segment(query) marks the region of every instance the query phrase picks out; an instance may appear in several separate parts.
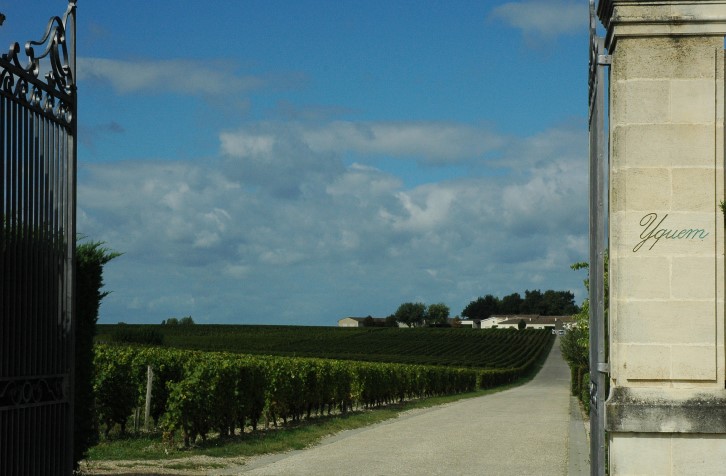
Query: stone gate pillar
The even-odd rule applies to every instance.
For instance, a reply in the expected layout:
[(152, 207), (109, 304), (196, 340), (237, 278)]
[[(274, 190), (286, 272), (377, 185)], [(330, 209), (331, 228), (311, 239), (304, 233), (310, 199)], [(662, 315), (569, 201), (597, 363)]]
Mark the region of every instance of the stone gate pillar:
[(610, 309), (609, 314), (611, 390), (605, 411), (611, 474), (726, 474), (726, 362), (724, 354), (724, 216), (718, 205), (724, 198), (724, 35), (726, 31), (726, 0), (600, 0), (597, 13), (607, 31), (606, 43), (611, 59), (610, 84)]

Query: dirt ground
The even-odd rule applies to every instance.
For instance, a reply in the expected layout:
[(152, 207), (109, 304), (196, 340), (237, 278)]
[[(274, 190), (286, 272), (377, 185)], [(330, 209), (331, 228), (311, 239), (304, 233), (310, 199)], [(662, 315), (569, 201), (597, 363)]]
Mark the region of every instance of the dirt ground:
[(164, 460), (136, 460), (83, 462), (80, 467), (82, 476), (99, 476), (103, 475), (144, 476), (161, 475), (198, 476), (208, 474), (212, 471), (244, 465), (249, 458), (240, 457), (236, 458), (218, 458), (206, 456), (191, 456), (183, 458)]

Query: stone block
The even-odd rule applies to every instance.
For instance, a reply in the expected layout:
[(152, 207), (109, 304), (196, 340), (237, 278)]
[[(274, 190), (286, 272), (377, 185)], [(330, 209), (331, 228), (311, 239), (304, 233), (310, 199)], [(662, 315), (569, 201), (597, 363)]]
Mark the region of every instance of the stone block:
[(716, 85), (714, 79), (691, 79), (689, 80), (674, 80), (670, 82), (670, 121), (676, 123), (701, 123), (703, 124), (714, 123), (716, 119)]
[[(675, 40), (668, 38), (650, 38), (646, 40), (635, 38), (624, 38), (619, 40), (613, 63), (612, 74), (613, 80), (630, 79), (665, 78), (683, 79), (700, 78), (712, 78), (714, 74), (714, 53), (719, 45), (717, 39), (707, 38), (682, 37)], [(689, 58), (688, 62), (681, 61), (684, 56)]]
[[(643, 212), (630, 213), (622, 211), (614, 212), (611, 208), (610, 219), (609, 237), (611, 258), (611, 268), (614, 266), (613, 259), (619, 257), (627, 258), (632, 255), (634, 246), (640, 241), (639, 234), (639, 230), (631, 225), (631, 222), (637, 224), (638, 220), (642, 217)], [(611, 288), (617, 279), (613, 270), (611, 270)], [(611, 201), (613, 199), (611, 194)]]
[(717, 260), (713, 257), (673, 257), (671, 263), (671, 297), (675, 299), (696, 300), (710, 300), (715, 306), (717, 295), (716, 291), (717, 265)]
[(710, 168), (674, 168), (671, 173), (673, 190), (672, 199), (672, 210), (677, 211), (694, 211), (712, 213), (715, 211), (718, 202), (715, 194), (716, 182), (716, 169), (712, 167)]
[[(721, 169), (718, 157), (723, 154), (716, 146), (717, 138), (713, 123), (708, 124), (641, 124), (615, 127), (613, 131), (613, 156), (619, 159), (613, 163), (613, 169), (617, 171), (630, 168), (700, 168)], [(722, 133), (719, 129), (717, 137), (722, 137)]]
[(628, 124), (648, 124), (669, 122), (670, 116), (670, 81), (662, 80), (624, 80), (614, 82), (611, 90), (612, 102), (611, 120), (613, 126)]
[(618, 167), (635, 167), (639, 168), (656, 167), (670, 167), (674, 165), (693, 167), (714, 167), (714, 130), (713, 125), (695, 124), (669, 124), (646, 124), (621, 126), (613, 128), (613, 157), (617, 157)]
[(726, 435), (714, 435), (694, 434), (692, 435), (675, 435), (672, 439), (671, 445), (672, 451), (672, 474), (694, 475), (711, 475), (726, 474), (726, 467), (724, 461), (724, 455), (726, 455)]
[(711, 301), (685, 301), (664, 300), (660, 301), (625, 301), (620, 303), (618, 319), (619, 338), (621, 343), (663, 345), (684, 344), (707, 345), (715, 345), (716, 341), (715, 303)]
[(612, 170), (611, 177), (612, 188), (615, 192), (611, 197), (613, 210), (667, 211), (671, 209), (671, 190), (672, 186), (670, 170), (666, 168), (621, 168)]
[[(717, 376), (716, 371), (717, 365), (716, 345), (693, 346), (681, 345), (674, 345), (671, 349), (671, 357), (672, 361), (671, 372), (671, 379), (676, 380), (704, 380), (715, 381)], [(714, 323), (714, 335), (715, 333), (715, 321)]]
[(619, 279), (617, 288), (617, 297), (623, 299), (668, 299), (671, 294), (671, 275), (670, 260), (665, 257), (653, 257), (644, 256), (619, 260), (617, 271)]
[(610, 474), (617, 475), (655, 475), (662, 476), (671, 474), (671, 447), (670, 436), (665, 434), (620, 433), (612, 433), (610, 437)]
[(620, 367), (620, 378), (631, 380), (631, 379), (650, 380), (670, 380), (671, 366), (671, 349), (669, 345), (651, 345), (629, 344), (621, 344), (619, 347), (620, 360), (617, 362)]

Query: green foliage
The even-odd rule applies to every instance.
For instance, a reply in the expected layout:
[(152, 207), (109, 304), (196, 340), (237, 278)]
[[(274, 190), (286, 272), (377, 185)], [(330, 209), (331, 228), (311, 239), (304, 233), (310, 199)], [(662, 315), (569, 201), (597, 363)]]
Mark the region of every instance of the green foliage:
[(546, 316), (570, 315), (580, 311), (574, 300), (574, 294), (569, 291), (560, 291), (548, 290), (543, 293), (539, 290), (526, 290), (524, 299), (517, 292), (500, 299), (490, 294), (470, 302), (462, 312), (462, 316), (472, 319), (485, 319), (493, 315), (501, 314), (505, 315), (524, 314), (534, 314)]
[(518, 330), (522, 330), (526, 328), (527, 325), (524, 319), (520, 319), (517, 326), (518, 328)]
[(449, 317), (450, 309), (446, 304), (442, 303), (436, 303), (432, 304), (428, 307), (426, 320), (430, 324), (439, 326), (446, 325)]
[(182, 317), (179, 321), (179, 325), (194, 325), (195, 323), (192, 317), (190, 316), (184, 316), (186, 317)]
[[(570, 366), (572, 379), (571, 386), (573, 395), (578, 397), (589, 410), (589, 354), (590, 350), (589, 335), (589, 300), (585, 299), (580, 310), (575, 316), (575, 323), (573, 328), (569, 330), (561, 340), (561, 348), (563, 356)], [(604, 258), (604, 298), (605, 318), (607, 323), (609, 304), (609, 278), (608, 274), (609, 264), (609, 256), (606, 251)], [(589, 269), (589, 264), (584, 262), (577, 262), (570, 267), (574, 270)], [(584, 286), (589, 292), (590, 286), (589, 275), (584, 281)]]
[(133, 356), (135, 352), (130, 348), (118, 348), (118, 351), (112, 351), (108, 348), (96, 346), (94, 362), (95, 376), (93, 388), (96, 399), (96, 412), (99, 420), (104, 426), (104, 432), (106, 436), (117, 424), (120, 428), (121, 434), (125, 433), (127, 421), (139, 399), (139, 385), (134, 378)]
[(480, 297), (476, 300), (469, 303), (462, 312), (462, 316), (472, 319), (485, 319), (499, 312), (499, 301), (494, 295), (489, 294), (484, 297)]
[(579, 313), (575, 315), (575, 321), (573, 326), (561, 339), (561, 349), (564, 359), (572, 366), (589, 368), (589, 301), (585, 300)]
[[(96, 349), (98, 414), (106, 432), (118, 424), (123, 432), (129, 415), (142, 399), (147, 364), (155, 368), (155, 384), (170, 389), (160, 416), (168, 432), (182, 432), (185, 445), (193, 444), (198, 437), (204, 439), (213, 428), (225, 435), (246, 424), (256, 427), (262, 413), (273, 423), (320, 415), (336, 407), (344, 412), (355, 406), (378, 406), (417, 397), (459, 393), (474, 390), (477, 384), (477, 372), (473, 370), (426, 366), (278, 357), (256, 357), (225, 353), (209, 353), (157, 348), (139, 348), (99, 345)], [(184, 361), (180, 373), (169, 373), (156, 369), (160, 362)]]
[(398, 323), (394, 314), (390, 315), (385, 318), (385, 327), (389, 327), (393, 328), (398, 327)]
[(422, 325), (424, 320), (426, 317), (426, 305), (419, 302), (416, 303), (408, 302), (400, 305), (394, 315), (397, 321), (411, 327), (416, 327)]
[(510, 315), (519, 314), (522, 308), (524, 300), (521, 298), (520, 294), (515, 292), (502, 298), (498, 304), (498, 312), (505, 315)]
[[(251, 340), (231, 333), (230, 328), (257, 332), (264, 344), (265, 331), (279, 337), (286, 329), (302, 333), (301, 340), (314, 341), (319, 350), (327, 345), (321, 337), (327, 335), (347, 336), (352, 338), (342, 340), (349, 348), (355, 340), (363, 340), (362, 348), (372, 350), (370, 336), (381, 341), (380, 349), (387, 348), (390, 357), (395, 338), (399, 337), (397, 352), (421, 352), (416, 348), (435, 349), (437, 343), (450, 342), (439, 350), (443, 357), (453, 349), (464, 349), (462, 353), (470, 358), (480, 352), (487, 354), (488, 369), (465, 369), (454, 366), (351, 361), (294, 357), (263, 356), (150, 347), (132, 347), (97, 345), (95, 361), (97, 369), (95, 385), (98, 417), (106, 434), (118, 426), (122, 432), (134, 408), (144, 405), (147, 365), (154, 369), (151, 416), (171, 435), (180, 434), (187, 446), (215, 431), (226, 436), (248, 425), (256, 429), (262, 417), (275, 424), (323, 415), (336, 409), (344, 413), (355, 407), (375, 407), (416, 398), (470, 391), (477, 387), (488, 388), (513, 382), (533, 369), (535, 364), (548, 353), (554, 339), (549, 331), (525, 329), (521, 332), (506, 330), (428, 329), (374, 329), (296, 328), (261, 326), (200, 326), (186, 335), (206, 335), (216, 341), (218, 335), (209, 331), (222, 328), (236, 341)], [(183, 332), (183, 326), (173, 326), (173, 332)]]
[(74, 399), (75, 403), (74, 422), (74, 460), (76, 464), (86, 456), (88, 450), (97, 440), (97, 424), (93, 410), (94, 402), (93, 384), (95, 379), (93, 364), (94, 353), (93, 345), (101, 300), (109, 293), (101, 291), (103, 284), (102, 274), (104, 265), (121, 254), (105, 248), (101, 242), (84, 242), (76, 245), (76, 295)]
[[(467, 328), (341, 328), (335, 327), (209, 325), (197, 324), (193, 327), (175, 326), (152, 326), (164, 335), (164, 346), (209, 351), (223, 351), (248, 354), (311, 357), (331, 359), (482, 368), (518, 367), (520, 358), (530, 346), (539, 349), (542, 344), (539, 339), (552, 337), (550, 331), (529, 329), (525, 333), (507, 329), (484, 329), (473, 331)], [(100, 324), (99, 329), (99, 340), (107, 342), (116, 325)], [(143, 327), (140, 325), (127, 325), (131, 327)]]
[(154, 327), (150, 326), (140, 326), (118, 325), (111, 334), (110, 337), (111, 342), (118, 343), (156, 345), (163, 345), (163, 334)]

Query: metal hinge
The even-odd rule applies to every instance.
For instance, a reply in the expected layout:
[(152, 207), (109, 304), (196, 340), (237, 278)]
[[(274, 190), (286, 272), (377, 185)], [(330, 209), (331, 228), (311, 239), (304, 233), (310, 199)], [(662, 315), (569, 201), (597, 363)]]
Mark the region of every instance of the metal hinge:
[(612, 63), (612, 55), (598, 55), (597, 60), (598, 65), (611, 65)]

